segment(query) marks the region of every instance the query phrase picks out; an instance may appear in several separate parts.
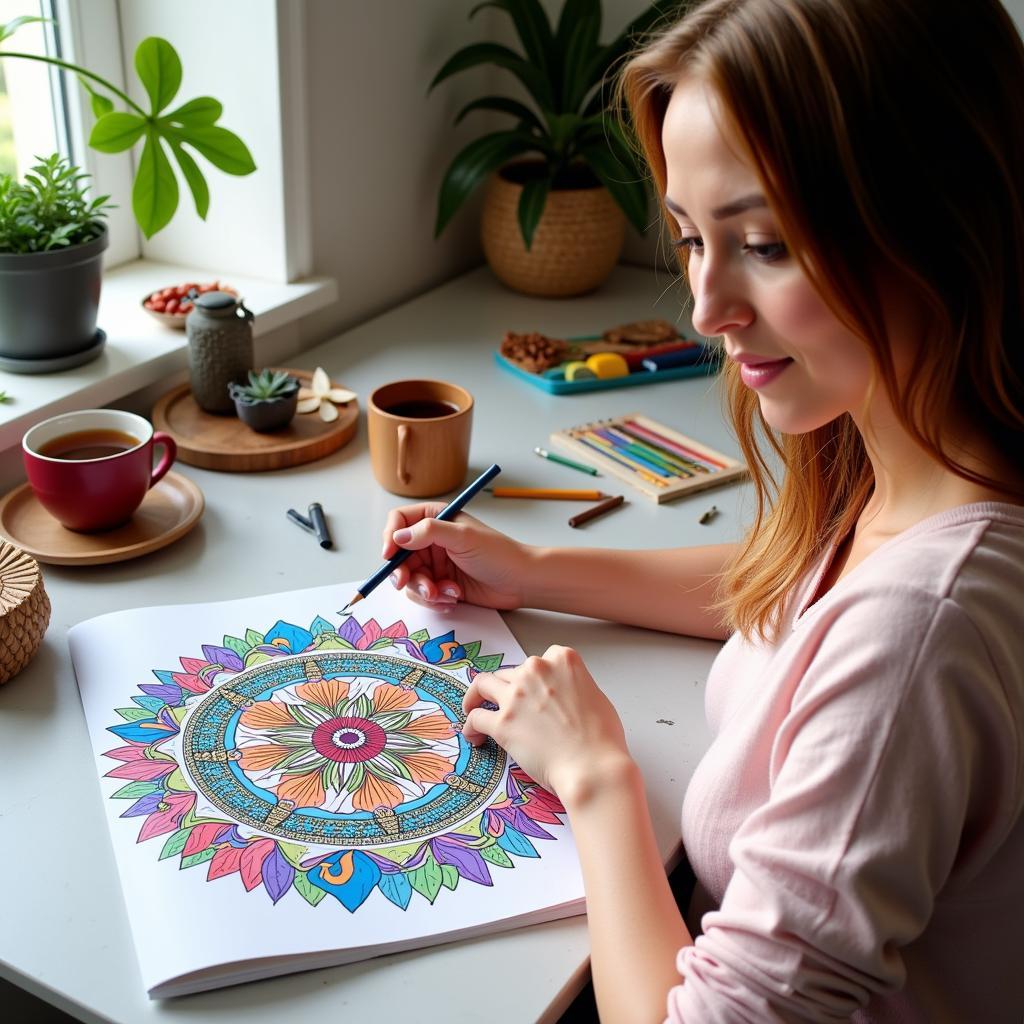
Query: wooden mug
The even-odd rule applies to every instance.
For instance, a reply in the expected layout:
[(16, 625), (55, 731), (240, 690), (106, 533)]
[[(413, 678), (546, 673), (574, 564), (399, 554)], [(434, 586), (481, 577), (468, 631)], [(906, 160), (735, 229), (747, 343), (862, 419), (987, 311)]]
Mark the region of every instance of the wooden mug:
[(380, 386), (370, 395), (367, 408), (369, 445), (374, 475), (380, 485), (392, 493), (408, 497), (433, 497), (453, 490), (463, 483), (467, 470), (473, 406), (473, 398), (465, 389), (447, 382), (432, 380), (402, 380)]

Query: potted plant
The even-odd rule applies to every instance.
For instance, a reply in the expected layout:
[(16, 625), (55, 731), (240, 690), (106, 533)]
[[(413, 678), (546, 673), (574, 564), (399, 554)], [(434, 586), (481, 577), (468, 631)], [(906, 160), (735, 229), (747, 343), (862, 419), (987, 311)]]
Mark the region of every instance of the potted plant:
[[(27, 373), (47, 372), (81, 364), (100, 354), (105, 336), (95, 328), (100, 294), (100, 263), (108, 241), (102, 215), (108, 197), (87, 201), (83, 172), (54, 154), (32, 169), (21, 184), (2, 174), (0, 180), (0, 368)], [(168, 150), (175, 159), (193, 197), (197, 213), (205, 220), (209, 206), (209, 188), (191, 150), (228, 174), (246, 175), (256, 167), (243, 140), (217, 123), (223, 107), (214, 97), (198, 97), (169, 110), (181, 84), (182, 68), (178, 54), (167, 40), (151, 37), (140, 42), (133, 62), (151, 103), (148, 111), (106, 80), (84, 68), (54, 57), (0, 49), (0, 57), (40, 61), (73, 72), (90, 94), (92, 110), (97, 119), (89, 137), (89, 146), (105, 154), (123, 151), (142, 141), (143, 147), (135, 168), (131, 206), (137, 222), (147, 239), (167, 225), (178, 208), (179, 188)], [(47, 19), (23, 16), (0, 26), (0, 47), (23, 24)], [(65, 285), (88, 304), (65, 308), (59, 297)], [(115, 97), (129, 109), (115, 110)]]
[(285, 372), (268, 369), (257, 372), (249, 371), (247, 384), (229, 383), (228, 391), (235, 404), (238, 417), (253, 430), (262, 433), (280, 430), (287, 426), (295, 415), (298, 401), (299, 381)]
[(429, 88), (455, 74), (480, 64), (493, 64), (511, 72), (525, 88), (531, 103), (504, 96), (486, 96), (468, 103), (456, 117), (455, 124), (473, 110), (491, 110), (514, 118), (514, 126), (480, 136), (457, 154), (445, 174), (439, 194), (435, 236), (439, 235), (471, 193), (490, 178), (482, 216), (482, 239), (485, 256), (497, 276), (510, 287), (536, 295), (571, 295), (586, 292), (602, 283), (619, 258), (627, 219), (641, 234), (646, 230), (648, 197), (644, 177), (612, 107), (609, 75), (638, 39), (681, 2), (656, 2), (638, 16), (611, 43), (600, 44), (601, 0), (565, 0), (555, 27), (538, 0), (496, 0), (473, 7), (470, 18), (483, 7), (498, 7), (510, 16), (523, 52), (490, 41), (460, 48), (440, 69)]
[(0, 176), (0, 368), (15, 371), (65, 368), (88, 360), (103, 345), (96, 328), (102, 257), (109, 241), (104, 220), (108, 196), (87, 199), (86, 175), (56, 153), (34, 165), (21, 184), (6, 176)]

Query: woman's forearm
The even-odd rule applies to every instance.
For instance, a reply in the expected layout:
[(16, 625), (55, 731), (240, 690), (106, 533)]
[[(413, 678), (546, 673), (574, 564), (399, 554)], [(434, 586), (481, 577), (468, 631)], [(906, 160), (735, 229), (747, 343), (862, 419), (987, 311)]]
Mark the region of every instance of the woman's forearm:
[(678, 951), (693, 942), (673, 897), (655, 839), (640, 773), (633, 760), (625, 759), (600, 782), (590, 782), (585, 791), (577, 790), (559, 794), (567, 810), (578, 850), (586, 890), (594, 988), (602, 1024), (659, 1024), (666, 1016), (667, 993), (681, 982), (675, 964)]
[(680, 634), (723, 640), (729, 635), (719, 613), (707, 609), (717, 597), (717, 585), (722, 572), (735, 553), (736, 544), (689, 548), (633, 551), (589, 548), (530, 548), (530, 562), (523, 587), (526, 606), (599, 618)]

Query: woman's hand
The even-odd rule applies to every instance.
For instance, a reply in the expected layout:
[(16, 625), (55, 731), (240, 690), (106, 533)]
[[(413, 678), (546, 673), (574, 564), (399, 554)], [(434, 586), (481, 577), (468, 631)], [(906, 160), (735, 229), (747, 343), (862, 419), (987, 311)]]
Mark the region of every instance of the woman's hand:
[(528, 548), (463, 512), (448, 523), (434, 518), (445, 506), (441, 503), (424, 503), (400, 507), (390, 512), (384, 530), (383, 558), (389, 559), (401, 548), (413, 550), (414, 554), (395, 570), (391, 580), (397, 588), (407, 587), (410, 598), (427, 606), (451, 605), (461, 599), (477, 605), (499, 609), (513, 609), (522, 606), (522, 581), (527, 570)]
[[(631, 762), (622, 725), (612, 704), (598, 687), (579, 654), (569, 647), (551, 646), (542, 657), (531, 657), (515, 669), (478, 674), (468, 689), (463, 702), (467, 717), (462, 735), (474, 746), (490, 735), (533, 779), (567, 803), (579, 804)], [(485, 701), (497, 707), (493, 710), (485, 706)]]

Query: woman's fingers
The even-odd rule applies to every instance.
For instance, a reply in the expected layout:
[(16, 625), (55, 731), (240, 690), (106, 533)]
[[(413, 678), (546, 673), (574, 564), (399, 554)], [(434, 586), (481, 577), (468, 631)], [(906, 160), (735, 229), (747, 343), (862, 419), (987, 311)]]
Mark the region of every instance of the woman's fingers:
[(500, 706), (511, 684), (507, 673), (499, 670), (498, 672), (481, 672), (477, 674), (467, 690), (463, 700), (463, 710), (467, 713), (487, 702)]

